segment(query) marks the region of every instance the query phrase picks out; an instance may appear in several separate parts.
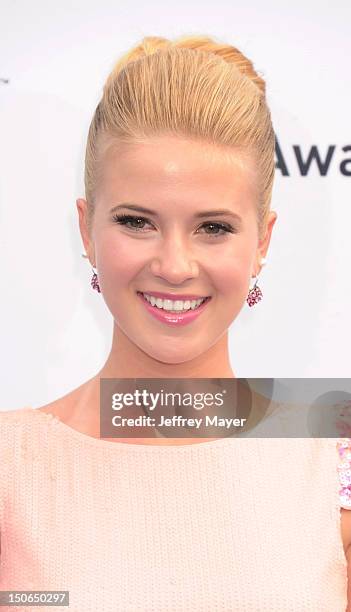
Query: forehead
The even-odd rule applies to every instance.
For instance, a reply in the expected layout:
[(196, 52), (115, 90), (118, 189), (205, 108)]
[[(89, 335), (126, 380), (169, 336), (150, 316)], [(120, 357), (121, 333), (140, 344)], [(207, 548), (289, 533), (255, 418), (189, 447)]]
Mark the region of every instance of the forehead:
[(156, 204), (158, 199), (172, 198), (193, 203), (199, 200), (199, 205), (205, 202), (218, 203), (226, 203), (230, 200), (257, 201), (258, 187), (255, 156), (246, 149), (220, 146), (177, 136), (155, 136), (142, 142), (134, 143), (119, 143), (111, 141), (105, 148), (105, 152), (101, 158), (100, 188), (105, 198), (126, 197), (141, 200), (150, 199)]

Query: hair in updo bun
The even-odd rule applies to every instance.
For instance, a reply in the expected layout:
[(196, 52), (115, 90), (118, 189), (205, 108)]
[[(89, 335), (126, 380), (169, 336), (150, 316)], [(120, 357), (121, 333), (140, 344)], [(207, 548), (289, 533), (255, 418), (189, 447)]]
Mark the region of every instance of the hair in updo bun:
[(275, 167), (275, 137), (270, 114), (265, 95), (265, 81), (256, 72), (251, 61), (236, 48), (216, 41), (212, 38), (204, 36), (184, 36), (172, 41), (159, 37), (148, 36), (118, 60), (105, 83), (102, 97), (97, 107), (90, 125), (87, 142), (85, 164), (85, 193), (89, 208), (90, 218), (92, 218), (99, 174), (99, 162), (105, 147), (113, 142), (133, 143), (142, 142), (153, 135), (172, 134), (220, 146), (247, 150), (255, 155), (260, 188), (258, 207), (258, 224), (260, 237), (264, 230), (269, 212)]

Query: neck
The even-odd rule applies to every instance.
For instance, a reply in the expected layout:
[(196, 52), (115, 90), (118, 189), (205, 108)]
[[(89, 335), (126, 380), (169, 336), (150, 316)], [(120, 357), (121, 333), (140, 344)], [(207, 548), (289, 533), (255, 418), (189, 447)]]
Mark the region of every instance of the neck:
[(131, 341), (115, 323), (111, 350), (106, 362), (98, 374), (102, 378), (235, 378), (230, 363), (228, 351), (228, 337), (227, 332), (212, 346), (196, 358), (180, 363), (166, 363), (153, 358)]

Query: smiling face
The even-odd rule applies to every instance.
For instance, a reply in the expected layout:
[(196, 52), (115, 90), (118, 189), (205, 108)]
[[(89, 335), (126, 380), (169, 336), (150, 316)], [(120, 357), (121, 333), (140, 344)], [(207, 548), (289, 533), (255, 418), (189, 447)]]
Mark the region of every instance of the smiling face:
[[(77, 200), (83, 241), (91, 262), (96, 266), (102, 295), (117, 325), (129, 340), (154, 359), (168, 364), (182, 363), (197, 357), (219, 342), (244, 305), (252, 276), (259, 271), (259, 261), (267, 250), (275, 217), (272, 213), (264, 241), (259, 242), (257, 222), (258, 188), (254, 159), (242, 152), (220, 148), (172, 136), (160, 136), (132, 146), (120, 144), (108, 150), (103, 161), (91, 232), (87, 231), (87, 209), (85, 200)], [(180, 325), (154, 317), (137, 292), (210, 297), (199, 315), (186, 324)], [(219, 215), (206, 211), (228, 211)], [(141, 207), (151, 212), (140, 211)]]

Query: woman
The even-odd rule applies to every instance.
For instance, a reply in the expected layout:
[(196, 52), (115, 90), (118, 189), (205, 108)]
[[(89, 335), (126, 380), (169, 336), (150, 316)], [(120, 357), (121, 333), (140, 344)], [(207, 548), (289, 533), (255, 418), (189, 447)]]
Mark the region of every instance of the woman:
[(77, 200), (80, 229), (86, 253), (93, 268), (92, 287), (101, 294), (114, 319), (112, 346), (106, 363), (96, 375), (71, 393), (38, 409), (26, 408), (1, 415), (1, 562), (0, 585), (1, 590), (69, 590), (70, 610), (147, 610), (324, 611), (346, 610), (347, 558), (351, 535), (348, 500), (339, 499), (336, 440), (330, 439), (247, 438), (243, 439), (159, 438), (156, 429), (140, 438), (108, 439), (99, 437), (100, 378), (234, 378), (228, 351), (228, 330), (246, 302), (253, 306), (262, 296), (257, 284), (250, 290), (250, 278), (257, 278), (266, 256), (277, 215), (270, 208), (274, 171), (274, 133), (265, 95), (265, 83), (238, 49), (206, 37), (184, 37), (173, 42), (149, 36), (118, 61), (108, 79), (90, 127), (86, 152), (85, 197)]

